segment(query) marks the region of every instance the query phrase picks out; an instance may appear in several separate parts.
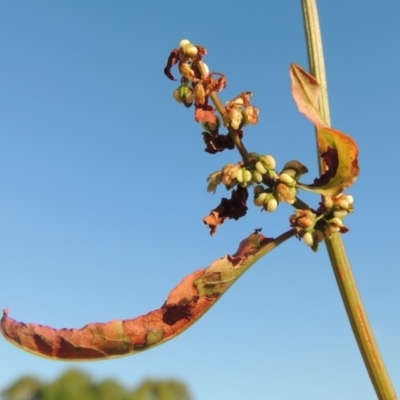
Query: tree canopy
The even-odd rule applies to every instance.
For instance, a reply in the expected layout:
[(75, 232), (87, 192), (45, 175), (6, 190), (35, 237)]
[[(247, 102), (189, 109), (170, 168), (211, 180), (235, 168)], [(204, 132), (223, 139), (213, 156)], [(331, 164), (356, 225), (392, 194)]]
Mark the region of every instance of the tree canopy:
[(29, 376), (25, 376), (17, 380), (1, 392), (1, 400), (108, 400), (192, 400), (188, 387), (181, 381), (172, 379), (168, 380), (163, 380), (149, 379), (144, 381), (137, 387), (132, 390), (129, 390), (114, 379), (108, 379), (98, 382), (93, 381), (90, 376), (78, 370), (68, 370), (54, 381), (49, 383), (44, 383), (35, 377)]

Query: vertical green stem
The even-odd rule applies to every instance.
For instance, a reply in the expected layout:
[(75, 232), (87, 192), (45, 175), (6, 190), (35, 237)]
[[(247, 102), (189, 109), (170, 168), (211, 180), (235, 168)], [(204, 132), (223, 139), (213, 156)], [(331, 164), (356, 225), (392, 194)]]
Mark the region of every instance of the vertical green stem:
[[(373, 386), (379, 399), (386, 400), (395, 400), (397, 397), (374, 336), (355, 281), (340, 233), (325, 241), (334, 273), (350, 323)], [(309, 61), (311, 72), (319, 82), (321, 86), (320, 102), (319, 106), (321, 115), (330, 126), (330, 117), (326, 77), (322, 43), (317, 9), (316, 0), (302, 0)]]

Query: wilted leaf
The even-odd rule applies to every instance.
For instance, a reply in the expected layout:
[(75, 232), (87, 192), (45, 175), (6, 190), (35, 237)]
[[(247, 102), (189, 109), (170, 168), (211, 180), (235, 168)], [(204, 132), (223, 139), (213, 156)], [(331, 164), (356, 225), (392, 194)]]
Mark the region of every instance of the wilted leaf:
[(206, 122), (213, 123), (213, 124), (217, 123), (217, 116), (215, 115), (215, 111), (213, 107), (206, 103), (202, 105), (195, 105), (195, 120), (198, 122)]
[(203, 218), (203, 222), (210, 228), (210, 234), (213, 235), (215, 234), (218, 227), (220, 225), (227, 219), (233, 219), (237, 220), (246, 214), (248, 208), (246, 202), (248, 197), (248, 193), (247, 189), (239, 186), (234, 190), (232, 192), (231, 199), (223, 198), (221, 199), (221, 203), (213, 210), (210, 213), (207, 217)]
[(168, 58), (166, 67), (164, 69), (164, 74), (171, 80), (177, 81), (176, 80), (171, 72), (171, 68), (179, 61), (179, 49), (173, 49), (170, 54)]
[(326, 126), (325, 122), (320, 115), (319, 111), (319, 101), (320, 85), (316, 79), (297, 64), (291, 64), (290, 71), (290, 76), (292, 80), (292, 94), (300, 112), (306, 115), (306, 117), (312, 121), (316, 126)]
[(323, 160), (324, 168), (325, 172), (320, 177), (315, 179), (312, 185), (301, 184), (297, 185), (303, 189), (319, 193), (325, 196), (334, 196), (340, 193), (355, 182), (359, 174), (358, 157), (358, 147), (356, 143), (351, 137), (340, 131), (325, 127), (317, 127), (317, 137), (320, 156)]
[[(218, 152), (221, 152), (226, 149), (231, 150), (235, 148), (234, 142), (229, 134), (213, 136), (207, 132), (202, 132), (203, 138), (206, 145), (205, 151), (211, 154), (214, 154)], [(237, 133), (240, 139), (243, 137), (243, 130), (237, 130)]]
[(147, 314), (133, 319), (123, 320), (117, 320), (105, 323), (91, 323), (79, 329), (57, 329), (36, 324), (19, 322), (9, 317), (6, 309), (1, 320), (1, 331), (5, 338), (20, 348), (38, 355), (55, 359), (70, 360), (95, 360), (133, 354), (148, 349), (173, 338), (181, 333), (199, 319), (227, 290), (244, 272), (262, 256), (266, 254), (283, 242), (296, 234), (294, 229), (275, 239), (268, 239), (257, 231), (241, 242), (237, 252), (233, 256), (229, 255), (217, 260), (207, 268), (193, 272), (172, 290), (162, 307)]

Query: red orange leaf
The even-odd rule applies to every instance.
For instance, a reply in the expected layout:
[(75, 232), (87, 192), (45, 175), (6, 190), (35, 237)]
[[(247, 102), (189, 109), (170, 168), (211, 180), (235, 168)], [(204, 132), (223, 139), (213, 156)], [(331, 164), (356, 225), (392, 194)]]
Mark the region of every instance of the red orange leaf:
[(316, 126), (326, 126), (326, 125), (319, 113), (319, 101), (320, 85), (316, 79), (297, 64), (291, 64), (290, 71), (290, 75), (292, 82), (292, 94), (300, 112), (306, 115), (306, 117), (312, 121)]
[(9, 317), (8, 310), (4, 310), (0, 327), (2, 333), (7, 340), (25, 350), (40, 356), (65, 360), (96, 360), (132, 354), (148, 349), (173, 338), (181, 333), (199, 319), (229, 288), (242, 274), (262, 256), (266, 254), (283, 242), (296, 234), (296, 230), (292, 229), (276, 239), (269, 239), (256, 232), (243, 240), (235, 254), (222, 257), (206, 268), (194, 272), (183, 279), (171, 292), (162, 307), (139, 317), (127, 320), (117, 320), (105, 323), (91, 323), (79, 329), (56, 329), (46, 326), (36, 324), (19, 322)]

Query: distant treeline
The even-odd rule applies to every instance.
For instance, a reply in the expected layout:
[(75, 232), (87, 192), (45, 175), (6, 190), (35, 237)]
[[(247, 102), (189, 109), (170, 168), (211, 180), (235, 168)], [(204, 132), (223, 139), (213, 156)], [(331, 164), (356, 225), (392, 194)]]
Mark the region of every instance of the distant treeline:
[(99, 382), (95, 382), (87, 375), (77, 370), (69, 370), (54, 381), (49, 383), (44, 383), (35, 377), (27, 376), (21, 378), (4, 390), (0, 394), (2, 400), (193, 400), (186, 385), (178, 380), (146, 380), (132, 391), (128, 390), (116, 380), (112, 379), (107, 379)]

